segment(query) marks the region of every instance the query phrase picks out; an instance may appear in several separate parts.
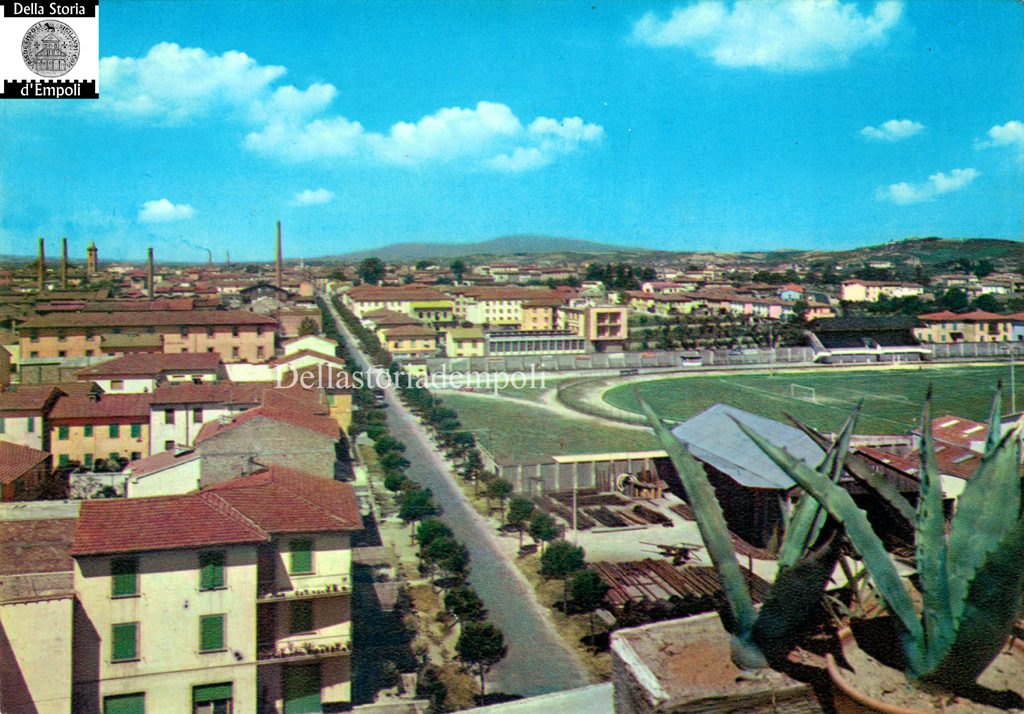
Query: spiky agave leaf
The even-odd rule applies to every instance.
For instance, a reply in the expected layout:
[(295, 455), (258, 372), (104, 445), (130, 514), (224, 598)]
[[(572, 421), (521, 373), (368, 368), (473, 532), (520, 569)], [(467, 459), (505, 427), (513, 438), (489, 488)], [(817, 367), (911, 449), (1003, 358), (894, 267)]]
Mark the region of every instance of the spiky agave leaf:
[(752, 638), (765, 652), (788, 652), (794, 644), (796, 638), (804, 628), (819, 605), (840, 553), (841, 536), (835, 530), (823, 544), (803, 557), (793, 566), (780, 566), (755, 622)]
[[(958, 499), (949, 540), (948, 563), (951, 608), (955, 628), (962, 615), (968, 588), (978, 569), (1020, 517), (1021, 507), (1021, 487), (1019, 437), (1021, 427), (1019, 423), (999, 439), (995, 446), (987, 451), (974, 475), (967, 481), (964, 489)], [(998, 400), (1000, 395), (996, 392), (990, 429), (998, 429)]]
[(968, 585), (968, 592), (954, 642), (943, 658), (928, 670), (917, 673), (919, 679), (937, 684), (950, 691), (956, 691), (972, 685), (995, 658), (1011, 636), (1024, 600), (1024, 569), (1020, 566), (1024, 558), (1024, 520), (1018, 520), (991, 553)]
[[(845, 465), (847, 470), (856, 478), (867, 485), (889, 504), (909, 523), (913, 523), (915, 519), (915, 509), (899, 491), (883, 476), (874, 472), (855, 461), (847, 461)], [(825, 436), (787, 414), (786, 418), (816, 442), (822, 449), (828, 449), (829, 443)]]
[(904, 631), (904, 642), (909, 661), (920, 661), (919, 643), (923, 641), (923, 631), (912, 601), (904, 586), (894, 563), (868, 521), (866, 515), (843, 488), (737, 421), (738, 426), (764, 453), (802, 487), (818, 500), (830, 515), (844, 527), (847, 536), (859, 553), (880, 594)]
[(692, 457), (680, 441), (674, 437), (654, 411), (635, 389), (635, 395), (647, 420), (678, 472), (684, 487), (706, 550), (721, 580), (724, 593), (732, 615), (736, 630), (733, 634), (738, 641), (733, 644), (733, 657), (737, 665), (747, 669), (758, 669), (768, 666), (763, 654), (750, 640), (757, 615), (747, 585), (735, 556), (728, 527), (713, 488), (700, 464)]
[[(824, 523), (826, 514), (817, 501), (809, 494), (805, 492), (798, 501), (784, 533), (784, 539), (779, 551), (778, 564), (780, 570), (787, 567), (792, 567), (815, 542)], [(848, 418), (835, 444), (828, 447), (824, 460), (818, 468), (819, 472), (827, 474), (835, 482), (841, 474), (849, 443), (859, 411), (859, 405)]]
[(947, 571), (947, 551), (942, 486), (936, 466), (930, 419), (930, 405), (931, 395), (930, 390), (922, 411), (921, 420), (922, 437), (919, 474), (920, 490), (915, 525), (915, 538), (916, 560), (921, 587), (924, 640), (921, 647), (922, 659), (921, 666), (929, 670), (946, 655), (954, 640), (955, 632), (950, 602), (949, 581)]

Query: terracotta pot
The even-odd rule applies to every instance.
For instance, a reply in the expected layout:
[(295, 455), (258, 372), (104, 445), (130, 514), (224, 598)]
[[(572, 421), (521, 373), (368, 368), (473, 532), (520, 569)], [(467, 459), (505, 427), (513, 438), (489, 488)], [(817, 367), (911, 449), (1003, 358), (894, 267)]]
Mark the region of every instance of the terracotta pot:
[[(826, 654), (826, 666), (834, 687), (834, 706), (838, 714), (869, 714), (873, 713), (892, 714), (933, 714), (933, 710), (913, 708), (893, 705), (866, 695), (855, 688), (843, 675), (832, 654)], [(838, 633), (840, 642), (843, 646), (854, 638), (849, 628), (845, 628)], [(1024, 642), (1014, 639), (1013, 646), (1018, 649), (1024, 650)]]

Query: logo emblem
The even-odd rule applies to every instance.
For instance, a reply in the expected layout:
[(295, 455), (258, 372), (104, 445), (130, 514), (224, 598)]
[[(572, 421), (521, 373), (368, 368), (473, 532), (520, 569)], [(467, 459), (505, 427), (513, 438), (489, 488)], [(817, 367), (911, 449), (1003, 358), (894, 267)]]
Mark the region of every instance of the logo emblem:
[(70, 26), (58, 20), (44, 20), (31, 26), (24, 36), (21, 47), (23, 59), (26, 65), (33, 73), (43, 77), (59, 77), (70, 71), (77, 62), (80, 52), (79, 38)]

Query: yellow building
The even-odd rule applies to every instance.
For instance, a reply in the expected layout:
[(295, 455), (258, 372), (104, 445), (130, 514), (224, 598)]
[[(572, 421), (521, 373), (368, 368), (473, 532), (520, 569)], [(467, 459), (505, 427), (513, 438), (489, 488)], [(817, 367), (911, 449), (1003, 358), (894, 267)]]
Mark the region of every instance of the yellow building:
[(483, 330), (477, 326), (472, 328), (452, 328), (447, 330), (445, 340), (445, 351), (447, 357), (481, 357), (486, 355), (486, 341)]
[(852, 279), (841, 282), (841, 300), (851, 302), (877, 302), (881, 297), (894, 298), (921, 296), (924, 292), (924, 288), (921, 284), (892, 281), (873, 281), (857, 279)]
[(979, 310), (967, 313), (959, 314), (948, 311), (926, 314), (918, 317), (924, 324), (914, 330), (915, 335), (921, 342), (932, 343), (981, 342), (1004, 342), (1013, 340), (1013, 320), (1011, 316), (1006, 316)]
[(562, 306), (557, 309), (557, 329), (567, 330), (573, 333), (584, 337), (596, 345), (605, 344), (624, 344), (628, 339), (628, 308), (617, 306), (603, 306), (584, 305), (580, 306)]
[(75, 395), (62, 395), (53, 406), (48, 419), (50, 450), (56, 467), (76, 462), (90, 469), (97, 459), (119, 458), (133, 460), (150, 455), (149, 425), (151, 394), (102, 394), (94, 392), (87, 396)]
[(206, 712), (320, 711), (322, 706), (345, 707), (350, 703), (351, 609), (351, 557), (349, 533), (363, 527), (350, 485), (274, 466), (192, 494), (121, 500), (97, 500), (83, 503), (73, 546), (75, 591), (79, 602), (74, 623), (74, 697), (88, 711), (130, 713), (177, 711)]
[(433, 330), (425, 327), (405, 326), (383, 330), (383, 345), (395, 357), (419, 358), (433, 356), (437, 350), (437, 333)]

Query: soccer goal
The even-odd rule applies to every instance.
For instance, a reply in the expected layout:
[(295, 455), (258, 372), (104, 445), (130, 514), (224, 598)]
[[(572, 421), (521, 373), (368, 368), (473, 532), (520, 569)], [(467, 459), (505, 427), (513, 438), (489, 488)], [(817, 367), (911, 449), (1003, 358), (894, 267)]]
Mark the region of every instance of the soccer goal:
[(816, 393), (814, 388), (796, 384), (790, 384), (790, 394), (791, 398), (803, 400), (805, 401), (816, 402)]

